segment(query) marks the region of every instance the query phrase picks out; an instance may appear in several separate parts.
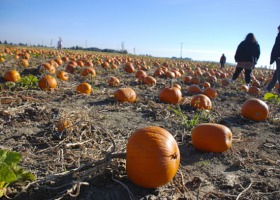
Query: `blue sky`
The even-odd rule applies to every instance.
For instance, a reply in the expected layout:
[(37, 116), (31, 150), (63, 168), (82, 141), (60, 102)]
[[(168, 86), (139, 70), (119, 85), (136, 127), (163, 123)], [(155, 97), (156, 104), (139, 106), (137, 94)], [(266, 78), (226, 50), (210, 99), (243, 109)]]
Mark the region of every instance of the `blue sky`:
[(201, 60), (218, 61), (222, 53), (225, 53), (228, 62), (234, 63), (234, 56), (237, 46), (245, 37), (250, 32), (254, 33), (261, 47), (261, 55), (258, 65), (269, 65), (270, 53), (278, 32), (276, 28), (280, 25), (279, 8), (279, 0), (131, 0), (114, 0), (106, 0), (102, 1), (92, 0), (81, 0), (77, 1), (67, 0), (0, 0), (0, 42), (6, 40), (14, 43), (41, 44), (50, 46), (51, 42), (55, 46), (60, 35), (66, 47), (76, 46), (121, 49), (122, 41), (126, 50), (131, 53), (144, 54), (161, 57), (180, 57), (182, 43), (182, 57), (189, 57), (195, 60)]

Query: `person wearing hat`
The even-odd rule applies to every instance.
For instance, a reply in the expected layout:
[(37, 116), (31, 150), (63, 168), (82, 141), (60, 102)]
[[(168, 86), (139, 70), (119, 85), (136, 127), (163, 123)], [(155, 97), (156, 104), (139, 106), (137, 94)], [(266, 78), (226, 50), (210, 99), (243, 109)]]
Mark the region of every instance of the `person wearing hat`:
[[(271, 80), (265, 88), (266, 93), (267, 92), (270, 92), (275, 86), (278, 80), (278, 84), (280, 84), (280, 26), (278, 26), (278, 34), (275, 41), (274, 45), (272, 49), (270, 61), (270, 64), (273, 64), (276, 60), (276, 68), (273, 74), (273, 76)], [(278, 97), (280, 97), (280, 85), (278, 88)]]

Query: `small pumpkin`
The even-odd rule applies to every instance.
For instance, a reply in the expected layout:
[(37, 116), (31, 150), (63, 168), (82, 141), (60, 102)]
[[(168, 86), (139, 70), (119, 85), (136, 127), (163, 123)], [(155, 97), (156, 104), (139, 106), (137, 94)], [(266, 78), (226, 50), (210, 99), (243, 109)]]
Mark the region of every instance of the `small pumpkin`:
[(90, 94), (92, 92), (92, 88), (90, 84), (85, 82), (80, 84), (79, 84), (76, 89), (77, 92), (79, 93), (86, 94)]
[(132, 63), (126, 63), (124, 69), (127, 73), (132, 73), (136, 70), (135, 69)]
[(57, 129), (58, 132), (61, 133), (64, 131), (64, 132), (68, 130), (71, 131), (73, 130), (72, 126), (73, 124), (71, 120), (66, 119), (62, 119), (55, 124), (55, 125)]
[(58, 72), (57, 76), (60, 80), (67, 81), (69, 80), (69, 74), (66, 72), (62, 70)]
[(143, 81), (146, 85), (151, 86), (155, 86), (157, 82), (155, 78), (151, 76), (146, 76)]
[(108, 81), (109, 86), (119, 86), (120, 85), (120, 81), (117, 77), (113, 76), (114, 77), (110, 77), (110, 79)]
[(154, 188), (159, 187), (168, 183), (175, 175), (178, 169), (180, 161), (180, 154), (178, 146), (176, 141), (170, 132), (164, 129), (156, 126), (149, 126), (137, 130), (129, 137), (128, 142), (126, 148), (126, 168), (127, 174), (130, 180), (136, 184), (142, 187), (147, 188)]
[(203, 94), (196, 94), (198, 95), (193, 96), (191, 100), (191, 106), (196, 108), (199, 109), (211, 110), (212, 108), (212, 103), (209, 97)]
[(182, 93), (180, 89), (176, 87), (170, 87), (172, 88), (167, 87), (163, 89), (162, 89), (159, 94), (159, 97), (160, 101), (171, 104), (177, 104), (181, 101), (182, 97)]
[(225, 126), (220, 124), (210, 123), (203, 123), (194, 127), (191, 131), (192, 140), (192, 144), (197, 150), (205, 152), (223, 152), (227, 150), (231, 147), (232, 143), (232, 133), (229, 128)]
[(190, 94), (198, 94), (203, 93), (203, 91), (198, 85), (194, 84), (193, 84), (191, 85), (187, 88), (187, 89)]
[(266, 119), (268, 117), (269, 113), (269, 108), (267, 104), (263, 101), (259, 99), (255, 98), (250, 98), (252, 99), (248, 99), (242, 106), (241, 111), (241, 115), (246, 118), (251, 120), (258, 121), (262, 121)]
[(256, 95), (260, 94), (261, 90), (257, 87), (255, 86), (251, 86), (248, 91), (248, 93), (252, 95)]
[(209, 87), (204, 90), (204, 94), (210, 98), (212, 98), (212, 99), (217, 97), (218, 95), (218, 94), (217, 90), (211, 87)]
[(19, 72), (16, 70), (8, 70), (4, 75), (4, 79), (7, 81), (14, 82), (18, 82), (20, 79), (21, 78)]
[(137, 96), (135, 92), (132, 88), (121, 88), (117, 90), (116, 90), (114, 94), (114, 98), (119, 102), (124, 103), (122, 102), (127, 102), (132, 103), (136, 101)]
[(96, 76), (96, 72), (94, 68), (92, 67), (87, 67), (83, 69), (81, 73), (81, 76), (85, 76), (83, 77), (87, 76), (91, 75), (89, 76), (94, 77)]
[(43, 77), (39, 80), (38, 84), (41, 90), (49, 91), (57, 88), (57, 82), (55, 78), (50, 75), (47, 75)]

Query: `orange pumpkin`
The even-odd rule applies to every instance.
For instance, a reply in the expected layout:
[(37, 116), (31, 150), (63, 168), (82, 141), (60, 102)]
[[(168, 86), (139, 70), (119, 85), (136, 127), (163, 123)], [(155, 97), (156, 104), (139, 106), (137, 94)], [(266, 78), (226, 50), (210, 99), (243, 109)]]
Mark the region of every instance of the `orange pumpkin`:
[(81, 73), (81, 76), (85, 76), (83, 77), (90, 75), (91, 77), (95, 77), (96, 76), (96, 72), (93, 67), (87, 67), (83, 69)]
[(211, 110), (212, 108), (212, 103), (209, 97), (203, 94), (198, 94), (194, 96), (193, 96), (191, 100), (191, 106), (196, 108), (198, 109), (202, 109)]
[(156, 80), (154, 77), (150, 76), (146, 76), (143, 80), (144, 83), (149, 86), (155, 86), (157, 81)]
[(162, 89), (159, 94), (159, 97), (160, 101), (171, 104), (177, 104), (181, 101), (182, 97), (182, 93), (180, 89), (176, 87), (168, 88), (169, 87)]
[(68, 81), (69, 77), (69, 74), (66, 72), (62, 70), (63, 71), (59, 71), (57, 75), (57, 76), (60, 80), (67, 81)]
[(135, 74), (135, 77), (139, 79), (140, 76), (145, 76), (146, 77), (147, 76), (146, 72), (142, 70), (138, 70)]
[(204, 90), (204, 94), (210, 98), (216, 98), (218, 95), (218, 93), (216, 89), (209, 87)]
[(159, 127), (153, 126), (149, 126), (137, 130), (129, 137), (126, 149), (126, 168), (127, 174), (130, 180), (136, 184), (142, 187), (147, 188), (154, 188), (162, 186), (168, 183), (175, 175), (178, 169), (180, 161), (180, 154), (178, 146), (176, 141), (170, 132), (164, 129)]
[(77, 92), (79, 93), (86, 94), (90, 94), (92, 92), (92, 88), (90, 84), (85, 82), (80, 84), (79, 84), (76, 89)]
[(132, 73), (136, 70), (135, 69), (132, 63), (126, 63), (125, 68), (124, 66), (124, 70), (128, 73)]
[(57, 82), (55, 78), (49, 75), (47, 75), (43, 77), (39, 80), (38, 84), (41, 90), (49, 91), (57, 88)]
[(132, 88), (121, 88), (117, 90), (114, 94), (114, 98), (119, 102), (124, 103), (122, 102), (127, 102), (132, 103), (136, 101), (137, 96), (135, 92)]
[(198, 94), (203, 93), (202, 89), (197, 85), (195, 84), (193, 84), (188, 87), (188, 92), (191, 94)]
[(260, 94), (261, 90), (257, 87), (255, 86), (251, 86), (248, 91), (248, 93), (252, 95), (256, 95)]
[(262, 121), (266, 119), (268, 117), (269, 113), (269, 108), (267, 104), (263, 101), (259, 99), (255, 98), (252, 98), (248, 100), (242, 105), (241, 111), (241, 115), (246, 118), (251, 120), (258, 121)]
[(19, 72), (16, 70), (8, 70), (4, 75), (4, 79), (7, 81), (14, 82), (18, 82), (20, 79), (21, 78)]
[(207, 88), (211, 87), (211, 84), (208, 82), (204, 82), (202, 85), (203, 88)]
[(231, 147), (232, 143), (232, 133), (229, 128), (225, 126), (220, 124), (210, 123), (203, 123), (194, 127), (191, 132), (192, 138), (192, 143), (195, 148), (200, 151), (209, 152), (223, 152), (227, 150)]
[(109, 86), (119, 86), (120, 84), (120, 80), (118, 78), (113, 76), (114, 77), (110, 77), (110, 79), (108, 81)]

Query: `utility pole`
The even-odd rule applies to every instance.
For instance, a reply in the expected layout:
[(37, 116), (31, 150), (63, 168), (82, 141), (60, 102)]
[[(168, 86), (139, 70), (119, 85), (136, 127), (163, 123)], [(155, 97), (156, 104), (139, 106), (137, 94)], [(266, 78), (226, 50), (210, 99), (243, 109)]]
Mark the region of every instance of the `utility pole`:
[(134, 56), (136, 52), (136, 48), (133, 49), (134, 54)]
[(182, 54), (183, 42), (181, 42), (181, 46), (180, 57), (182, 60)]
[(122, 52), (124, 52), (124, 48), (125, 42), (122, 41), (121, 45), (122, 49)]
[(86, 49), (87, 47), (87, 39), (86, 41)]
[(51, 38), (50, 47), (52, 47), (52, 42), (53, 40)]

